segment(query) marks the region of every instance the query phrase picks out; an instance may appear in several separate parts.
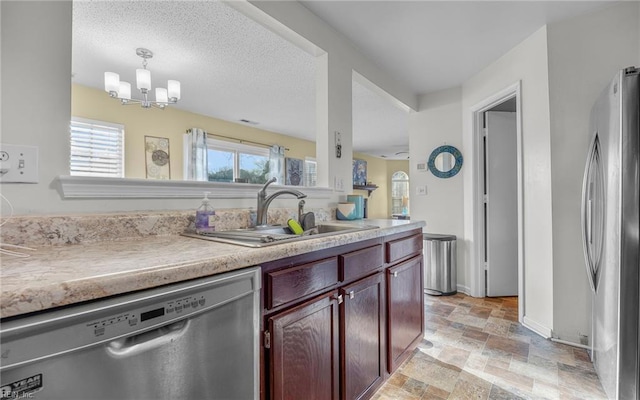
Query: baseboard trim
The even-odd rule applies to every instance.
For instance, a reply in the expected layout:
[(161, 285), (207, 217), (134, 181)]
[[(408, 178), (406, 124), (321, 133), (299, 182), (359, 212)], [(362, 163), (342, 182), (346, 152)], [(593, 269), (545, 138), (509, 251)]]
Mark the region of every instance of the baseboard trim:
[(552, 334), (552, 330), (524, 315), (523, 320), (523, 325), (527, 328), (538, 334), (546, 339), (551, 338)]
[(457, 291), (466, 295), (471, 296), (470, 294), (471, 292), (470, 288), (467, 286), (462, 285), (458, 284), (457, 287)]

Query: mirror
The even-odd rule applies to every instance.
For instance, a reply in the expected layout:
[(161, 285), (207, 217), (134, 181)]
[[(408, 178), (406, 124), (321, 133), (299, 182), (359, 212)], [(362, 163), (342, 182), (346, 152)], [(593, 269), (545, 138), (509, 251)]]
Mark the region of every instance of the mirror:
[[(242, 144), (263, 150), (277, 144), (289, 149), (284, 157), (300, 160), (315, 156), (315, 91), (316, 57), (236, 10), (229, 4), (222, 2), (184, 2), (180, 1), (148, 2), (131, 1), (103, 2), (73, 1), (72, 59), (72, 117), (123, 126), (124, 178), (186, 180), (187, 176), (184, 167), (184, 132), (191, 128), (202, 128), (212, 137), (235, 145)], [(143, 99), (137, 87), (136, 70), (142, 68), (143, 59), (135, 49), (143, 46), (153, 53), (146, 68), (150, 71), (151, 89), (148, 99), (155, 100), (155, 88), (168, 88), (168, 80), (178, 80), (181, 84), (181, 99), (163, 109), (144, 108), (132, 102), (125, 106), (105, 92), (104, 72), (118, 73), (120, 81), (131, 83), (131, 99)], [(149, 140), (166, 141), (165, 174), (148, 173), (157, 166), (147, 146)], [(249, 167), (251, 173), (255, 164), (242, 165), (246, 158), (238, 161), (232, 180), (242, 180), (241, 172)]]
[(442, 178), (449, 178), (455, 176), (461, 169), (463, 162), (463, 158), (461, 153), (456, 147), (445, 145), (434, 149), (429, 158), (428, 163), (429, 170), (437, 177)]
[[(298, 47), (258, 23), (235, 11), (233, 6), (242, 2), (140, 2), (131, 0), (115, 2), (73, 1), (72, 86), (72, 116), (124, 125), (124, 178), (147, 180), (150, 176), (145, 168), (146, 155), (153, 163), (153, 154), (146, 153), (146, 138), (164, 138), (169, 140), (166, 162), (171, 184), (180, 185), (187, 175), (184, 168), (183, 135), (186, 129), (198, 127), (225, 140), (233, 137), (240, 144), (278, 144), (288, 148), (285, 157), (301, 160), (316, 156), (316, 117), (315, 102), (317, 53), (306, 47)], [(357, 89), (352, 96), (354, 151), (366, 154), (385, 154), (380, 147), (397, 156), (408, 149), (408, 137), (401, 148), (396, 148), (399, 139), (392, 135), (392, 144), (371, 140), (371, 126), (385, 132), (398, 130), (407, 132), (409, 108), (400, 104), (381, 89), (373, 90), (374, 83), (363, 78), (370, 93), (359, 97)], [(120, 79), (131, 83), (132, 97), (139, 98), (135, 72), (142, 64), (135, 50), (140, 45), (155, 53), (148, 61), (152, 88), (165, 85), (168, 79), (180, 80), (182, 96), (179, 102), (164, 109), (142, 109), (136, 105), (123, 106), (104, 90), (104, 71), (120, 73)], [(358, 137), (366, 137), (367, 147), (358, 148)], [(326, 169), (326, 160), (316, 160), (316, 166)], [(176, 27), (175, 31), (168, 36), (166, 26)], [(385, 102), (375, 101), (384, 92)], [(386, 173), (386, 166), (379, 164), (378, 169)], [(386, 109), (396, 112), (391, 118)], [(234, 181), (239, 182), (244, 178), (239, 175)], [(224, 51), (213, 51), (221, 46)]]
[(455, 159), (451, 153), (444, 152), (437, 155), (435, 161), (435, 165), (436, 169), (442, 172), (448, 172), (454, 167), (455, 163)]

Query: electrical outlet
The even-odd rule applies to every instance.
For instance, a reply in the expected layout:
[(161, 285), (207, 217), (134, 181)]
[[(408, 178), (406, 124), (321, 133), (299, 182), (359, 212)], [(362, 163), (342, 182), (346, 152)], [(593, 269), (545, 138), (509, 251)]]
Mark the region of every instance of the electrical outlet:
[(334, 178), (334, 190), (340, 192), (344, 192), (344, 182), (343, 178), (337, 176), (335, 177)]
[(417, 171), (422, 172), (423, 172), (427, 171), (427, 167), (426, 163), (418, 163), (417, 166)]
[(38, 183), (38, 147), (34, 146), (28, 146), (4, 144), (0, 144), (0, 183)]
[(425, 185), (423, 186), (417, 186), (416, 189), (416, 195), (420, 196), (424, 196), (427, 195), (427, 186)]

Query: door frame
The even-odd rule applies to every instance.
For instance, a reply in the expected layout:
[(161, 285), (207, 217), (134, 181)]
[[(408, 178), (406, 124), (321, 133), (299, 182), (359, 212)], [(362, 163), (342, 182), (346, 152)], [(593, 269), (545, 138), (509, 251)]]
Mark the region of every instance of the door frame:
[(471, 291), (475, 297), (486, 297), (486, 284), (484, 262), (485, 225), (484, 216), (484, 153), (482, 137), (484, 128), (483, 119), (483, 113), (501, 103), (515, 97), (516, 101), (516, 134), (517, 196), (518, 267), (518, 321), (523, 324), (525, 300), (524, 273), (525, 269), (524, 260), (524, 227), (523, 164), (522, 131), (521, 80), (488, 97), (470, 108), (472, 128), (473, 152), (473, 173), (472, 177), (473, 197), (473, 219), (474, 223), (472, 252)]

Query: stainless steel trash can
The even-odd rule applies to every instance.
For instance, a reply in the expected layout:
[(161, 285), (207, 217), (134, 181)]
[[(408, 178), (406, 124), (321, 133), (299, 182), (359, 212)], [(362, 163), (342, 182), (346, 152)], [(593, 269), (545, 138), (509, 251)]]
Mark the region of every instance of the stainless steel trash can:
[(452, 295), (457, 293), (456, 254), (456, 235), (435, 234), (423, 233), (424, 247), (424, 285), (425, 293), (432, 295)]

